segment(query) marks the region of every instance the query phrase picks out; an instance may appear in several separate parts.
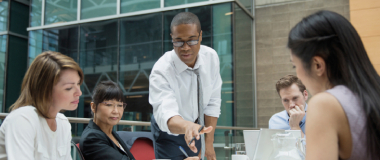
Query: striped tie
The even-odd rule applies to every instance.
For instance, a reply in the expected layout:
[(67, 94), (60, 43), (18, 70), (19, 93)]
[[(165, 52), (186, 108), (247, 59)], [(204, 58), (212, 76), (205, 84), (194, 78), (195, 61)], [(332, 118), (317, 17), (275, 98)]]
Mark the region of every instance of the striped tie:
[[(198, 123), (201, 125), (204, 125), (204, 121), (203, 102), (203, 98), (202, 85), (201, 80), (199, 74), (199, 69), (195, 69), (194, 72), (197, 76), (198, 86), (198, 103), (199, 119)], [(205, 136), (203, 133), (201, 136), (201, 156), (202, 160), (204, 159), (205, 151)]]

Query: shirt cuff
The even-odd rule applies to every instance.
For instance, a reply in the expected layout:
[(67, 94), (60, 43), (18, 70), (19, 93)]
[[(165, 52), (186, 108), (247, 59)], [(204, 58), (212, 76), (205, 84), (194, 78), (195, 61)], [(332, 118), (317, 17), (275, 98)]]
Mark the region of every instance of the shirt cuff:
[(204, 114), (208, 116), (219, 118), (219, 117), (221, 113), (220, 107), (218, 106), (207, 106), (204, 111)]
[(175, 112), (169, 112), (165, 113), (162, 117), (162, 119), (161, 119), (159, 124), (158, 124), (161, 131), (166, 132), (167, 132), (167, 134), (176, 136), (180, 135), (178, 134), (171, 133), (167, 123), (169, 119), (175, 116), (177, 116), (177, 115), (182, 117), (181, 115)]

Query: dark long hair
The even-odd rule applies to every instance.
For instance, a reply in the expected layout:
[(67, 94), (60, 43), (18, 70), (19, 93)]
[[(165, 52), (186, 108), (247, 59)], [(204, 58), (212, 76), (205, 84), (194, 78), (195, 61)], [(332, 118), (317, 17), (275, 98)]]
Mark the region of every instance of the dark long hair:
[(290, 32), (288, 42), (288, 46), (294, 55), (301, 59), (303, 63), (303, 67), (310, 72), (312, 57), (317, 56), (323, 58), (326, 64), (326, 70), (328, 79), (332, 86), (341, 85), (345, 85), (353, 92), (357, 94), (361, 102), (361, 106), (366, 113), (367, 143), (367, 149), (368, 155), (374, 159), (380, 159), (380, 152), (377, 151), (380, 147), (380, 78), (370, 61), (360, 37), (349, 21), (339, 14), (329, 11), (320, 11), (305, 18), (294, 27)]

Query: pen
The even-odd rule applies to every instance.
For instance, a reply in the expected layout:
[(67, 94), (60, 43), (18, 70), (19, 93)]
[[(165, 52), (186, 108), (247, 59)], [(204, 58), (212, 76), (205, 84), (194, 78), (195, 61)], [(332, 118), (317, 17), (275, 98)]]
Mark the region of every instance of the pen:
[(186, 157), (189, 157), (182, 147), (180, 145), (179, 148)]
[[(193, 137), (189, 143), (188, 146), (190, 146), (190, 145), (195, 139), (195, 137)], [(204, 125), (202, 125), (198, 131), (199, 134), (200, 132), (204, 127)]]

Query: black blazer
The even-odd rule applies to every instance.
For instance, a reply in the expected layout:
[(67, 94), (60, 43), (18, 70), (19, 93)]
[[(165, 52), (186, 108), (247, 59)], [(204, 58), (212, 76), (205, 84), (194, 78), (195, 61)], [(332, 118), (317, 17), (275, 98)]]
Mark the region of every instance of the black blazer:
[(124, 142), (115, 131), (112, 131), (113, 136), (114, 136), (126, 152), (126, 153), (122, 151), (119, 147), (117, 147), (111, 139), (92, 121), (91, 119), (88, 125), (83, 132), (80, 141), (80, 149), (83, 154), (84, 158), (87, 160), (133, 160), (135, 159), (127, 147)]

